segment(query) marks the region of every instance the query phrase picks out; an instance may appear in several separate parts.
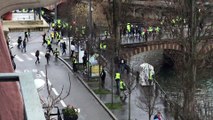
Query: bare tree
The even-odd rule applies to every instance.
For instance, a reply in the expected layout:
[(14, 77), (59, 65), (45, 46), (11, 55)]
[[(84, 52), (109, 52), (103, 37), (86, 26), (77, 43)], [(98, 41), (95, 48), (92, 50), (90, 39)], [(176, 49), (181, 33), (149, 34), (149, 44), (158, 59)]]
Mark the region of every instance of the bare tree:
[[(137, 84), (136, 83), (135, 77), (133, 69), (131, 69), (131, 71), (129, 66), (126, 67), (126, 72), (122, 74), (122, 79), (124, 79), (124, 81), (126, 84), (127, 91), (128, 95), (127, 93), (128, 97), (128, 120), (131, 120), (131, 95), (133, 91), (134, 90), (135, 90)], [(125, 100), (122, 102), (125, 102), (126, 99), (122, 99)]]
[(151, 117), (157, 109), (156, 105), (158, 104), (157, 99), (157, 94), (156, 96), (153, 88), (153, 86), (139, 86), (140, 88), (140, 94), (142, 94), (138, 96), (138, 99), (136, 104), (140, 109), (145, 111), (148, 115), (149, 120), (151, 120)]
[(60, 92), (59, 95), (54, 95), (52, 90), (52, 86), (50, 85), (49, 84), (47, 75), (48, 75), (47, 71), (47, 67), (45, 64), (46, 74), (46, 84), (48, 95), (45, 100), (41, 99), (42, 105), (43, 103), (43, 108), (44, 108), (46, 112), (45, 113), (46, 119), (49, 120), (51, 119), (51, 114), (54, 107), (62, 100), (66, 99), (70, 94), (71, 88), (71, 83), (70, 76), (68, 73), (69, 79), (69, 87), (67, 92), (66, 90), (66, 94), (62, 94), (64, 93), (64, 86), (62, 87)]
[(172, 14), (168, 14), (163, 16), (161, 20), (164, 21), (164, 25), (162, 27), (165, 33), (170, 33), (175, 40), (182, 46), (182, 51), (180, 54), (179, 58), (175, 60), (175, 61), (180, 63), (178, 67), (180, 79), (179, 79), (183, 84), (182, 90), (183, 94), (183, 102), (181, 105), (184, 111), (180, 114), (183, 114), (185, 119), (188, 120), (194, 119), (198, 119), (197, 112), (195, 111), (196, 107), (196, 103), (195, 96), (197, 86), (196, 86), (198, 78), (197, 73), (200, 72), (201, 63), (209, 54), (205, 52), (205, 49), (212, 40), (210, 39), (212, 28), (212, 21), (209, 21), (211, 14), (211, 9), (207, 4), (207, 6), (202, 2), (197, 1), (193, 0), (165, 0), (168, 6), (175, 8)]

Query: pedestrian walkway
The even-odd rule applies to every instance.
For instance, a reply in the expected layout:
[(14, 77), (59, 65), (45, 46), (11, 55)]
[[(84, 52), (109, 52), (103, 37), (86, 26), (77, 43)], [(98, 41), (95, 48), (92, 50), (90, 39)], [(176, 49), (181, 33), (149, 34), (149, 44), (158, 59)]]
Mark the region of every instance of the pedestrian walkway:
[[(94, 94), (105, 104), (107, 104), (112, 103), (112, 94), (109, 93), (111, 92), (113, 91), (113, 94), (113, 103), (118, 104), (121, 104), (121, 107), (119, 109), (115, 109), (111, 110), (114, 115), (120, 120), (127, 120), (129, 116), (129, 99), (127, 98), (125, 103), (122, 103), (119, 97), (115, 93), (116, 89), (115, 84), (114, 77), (111, 77), (109, 73), (109, 70), (106, 71), (108, 71), (106, 76), (105, 85), (105, 90), (110, 91), (108, 94)], [(130, 103), (131, 109), (131, 119), (136, 120), (145, 120), (149, 119), (147, 111), (148, 111), (147, 104), (145, 103), (143, 103), (145, 101), (145, 97), (143, 93), (145, 88), (146, 91), (146, 86), (144, 87), (139, 84), (136, 84), (136, 82), (135, 78), (131, 78), (135, 83), (132, 88), (133, 88), (131, 95)], [(78, 76), (82, 78), (84, 82), (88, 85), (91, 91), (96, 92), (100, 87), (99, 88), (100, 82), (99, 84), (99, 79), (91, 79), (93, 78), (88, 79), (87, 75), (85, 75), (85, 71), (84, 70), (80, 70), (75, 74)], [(165, 119), (169, 117), (168, 116), (164, 111), (165, 107), (164, 107), (162, 99), (159, 96), (156, 100), (156, 104), (155, 105), (156, 109), (154, 111), (152, 118), (155, 116), (153, 115), (159, 111), (162, 113), (162, 120), (167, 120)], [(68, 56), (62, 56), (62, 58), (64, 58), (71, 67), (72, 65), (72, 63)], [(122, 78), (125, 79), (126, 82), (128, 78), (124, 73)], [(142, 106), (138, 105), (141, 104), (141, 100), (142, 101), (143, 105)], [(113, 90), (111, 86), (113, 81)]]
[[(44, 56), (44, 54), (46, 50), (46, 46), (42, 46), (42, 40), (41, 33), (36, 32), (32, 32), (31, 35), (32, 39), (29, 40), (27, 47), (27, 52), (23, 53), (18, 49), (16, 45), (15, 46), (14, 45), (12, 50), (13, 54), (16, 54), (15, 60), (17, 67), (16, 72), (32, 72), (33, 75), (35, 79), (41, 79), (46, 80), (46, 76), (48, 79), (48, 83), (51, 87), (54, 96), (58, 96), (63, 88), (64, 88), (64, 95), (68, 90), (69, 84), (69, 80), (68, 74), (70, 75), (71, 85), (71, 92), (69, 96), (65, 99), (60, 101), (58, 106), (59, 106), (61, 110), (62, 108), (67, 106), (68, 105), (72, 105), (78, 108), (80, 108), (79, 120), (113, 120), (112, 118), (108, 113), (90, 93), (85, 87), (78, 79), (75, 74), (72, 73), (67, 66), (62, 63), (61, 61), (57, 61), (57, 62), (52, 59), (51, 58), (50, 63), (47, 67), (47, 76), (46, 75), (45, 67), (46, 63)], [(36, 57), (35, 56), (35, 52), (38, 48), (40, 51), (40, 64), (35, 64)], [(15, 36), (23, 33), (11, 33), (11, 43), (15, 43), (17, 40), (18, 36)], [(42, 96), (44, 96), (41, 98), (46, 98), (47, 96), (46, 86), (44, 86), (44, 88), (38, 92)], [(38, 37), (33, 37), (33, 36), (37, 36)], [(52, 47), (56, 47), (58, 46), (54, 46)], [(15, 34), (17, 35), (12, 35)]]
[[(119, 97), (115, 93), (116, 89), (115, 85), (115, 81), (113, 80), (112, 79), (108, 71), (107, 73), (105, 83), (105, 89), (111, 91), (112, 91), (111, 82), (113, 81), (114, 86), (113, 89), (114, 93), (113, 94), (113, 103), (122, 105), (121, 106), (119, 109), (117, 109), (111, 110), (114, 115), (120, 120), (127, 120), (129, 116), (129, 111), (128, 102), (129, 104), (128, 98), (127, 98), (125, 103), (122, 103)], [(141, 97), (141, 88), (139, 84), (138, 84), (132, 92), (131, 97), (130, 103), (131, 109), (131, 119), (136, 120), (147, 120), (148, 118), (148, 113), (146, 113), (147, 109), (143, 104), (142, 108), (138, 107), (139, 103), (138, 101), (139, 99), (137, 98)], [(97, 90), (99, 87), (99, 83), (98, 79), (94, 80), (90, 79), (91, 80), (88, 80), (86, 75), (85, 77), (82, 71), (77, 72), (77, 73), (84, 81), (90, 88), (93, 92)], [(96, 95), (103, 103), (107, 104), (112, 102), (112, 94), (108, 93), (109, 94), (96, 94)], [(161, 105), (163, 104), (155, 104), (159, 111), (160, 110), (163, 115), (164, 113), (164, 106)], [(71, 65), (72, 65), (71, 61), (69, 60), (65, 60)], [(160, 98), (156, 101), (159, 103), (160, 102)], [(157, 112), (157, 110), (154, 111)]]

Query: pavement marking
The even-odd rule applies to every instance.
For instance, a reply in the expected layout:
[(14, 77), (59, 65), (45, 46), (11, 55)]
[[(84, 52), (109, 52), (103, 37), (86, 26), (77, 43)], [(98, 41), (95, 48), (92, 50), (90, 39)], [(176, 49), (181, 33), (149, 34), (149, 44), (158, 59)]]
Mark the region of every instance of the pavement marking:
[(40, 51), (40, 54), (43, 56), (45, 56), (44, 52)]
[(51, 82), (50, 82), (48, 78), (48, 82), (49, 86), (52, 86)]
[(21, 59), (17, 54), (15, 57), (18, 61), (23, 62), (25, 60)]
[(33, 72), (38, 72), (38, 70), (36, 69), (32, 69)]
[[(29, 53), (34, 57), (36, 57), (34, 52)], [(41, 58), (40, 55), (39, 58)]]
[(56, 94), (54, 95), (59, 96), (59, 94), (54, 87), (53, 89), (52, 87), (52, 91)]
[(16, 68), (15, 72), (17, 73), (21, 73), (21, 70), (17, 70)]
[(41, 73), (43, 77), (46, 77), (45, 73), (42, 71), (39, 72)]
[(26, 69), (24, 69), (24, 72), (30, 72), (30, 70)]
[(35, 53), (33, 52), (29, 53), (33, 56), (35, 56)]
[(63, 107), (67, 107), (67, 106), (63, 100), (60, 100), (61, 103)]
[(34, 60), (26, 54), (23, 54), (27, 59), (31, 61), (32, 60)]
[(13, 45), (11, 46), (15, 46), (19, 44), (16, 42), (11, 44)]
[[(45, 73), (42, 71), (40, 71), (41, 75), (44, 77), (46, 77)], [(52, 86), (50, 85), (52, 85), (50, 81), (49, 80), (48, 78), (48, 85)]]
[[(52, 87), (52, 90), (56, 96), (59, 96), (59, 94), (56, 90), (56, 89)], [(61, 103), (63, 107), (67, 107), (67, 106), (63, 100), (60, 100), (60, 104)], [(45, 73), (42, 71), (40, 71), (41, 75), (44, 77), (46, 77)], [(49, 79), (48, 80), (48, 84), (51, 86), (52, 85)]]

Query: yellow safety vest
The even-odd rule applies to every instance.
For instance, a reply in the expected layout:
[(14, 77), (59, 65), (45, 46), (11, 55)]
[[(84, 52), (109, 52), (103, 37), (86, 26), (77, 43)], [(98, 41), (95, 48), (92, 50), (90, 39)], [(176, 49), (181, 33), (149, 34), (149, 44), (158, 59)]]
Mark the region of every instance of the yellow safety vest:
[(142, 33), (141, 31), (141, 35), (144, 36), (145, 34), (144, 30)]
[(51, 35), (51, 37), (55, 38), (54, 37), (54, 32), (52, 32)]
[(121, 80), (120, 83), (120, 90), (124, 90), (125, 86), (126, 87), (125, 83)]
[(47, 45), (50, 45), (51, 43), (50, 39), (48, 37), (47, 41)]
[(157, 26), (155, 29), (156, 32), (159, 32), (160, 30), (159, 26), (158, 28)]
[(74, 57), (73, 62), (73, 63), (77, 63), (77, 61)]
[(149, 80), (153, 80), (153, 78), (151, 72), (149, 72)]
[(153, 30), (152, 26), (151, 28), (150, 26), (147, 31), (150, 32), (154, 31)]
[(107, 45), (106, 47), (106, 44), (100, 43), (100, 49), (106, 49)]
[(131, 31), (131, 27), (129, 22), (127, 25), (127, 29), (129, 33)]
[(120, 73), (116, 73), (115, 75), (115, 79), (120, 79)]
[(53, 54), (59, 55), (59, 51), (57, 50), (53, 52), (55, 53)]

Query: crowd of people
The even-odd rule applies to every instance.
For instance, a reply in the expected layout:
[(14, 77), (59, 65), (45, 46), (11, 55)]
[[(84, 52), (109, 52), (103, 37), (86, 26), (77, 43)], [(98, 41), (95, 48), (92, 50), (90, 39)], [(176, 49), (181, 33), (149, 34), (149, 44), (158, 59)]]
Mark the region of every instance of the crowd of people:
[(120, 30), (121, 36), (121, 38), (124, 38), (124, 40), (128, 40), (129, 39), (133, 41), (142, 41), (147, 42), (149, 40), (154, 40), (158, 38), (159, 40), (162, 33), (161, 32), (161, 28), (158, 26), (144, 26), (139, 24), (135, 24), (127, 23), (126, 26), (122, 26)]

